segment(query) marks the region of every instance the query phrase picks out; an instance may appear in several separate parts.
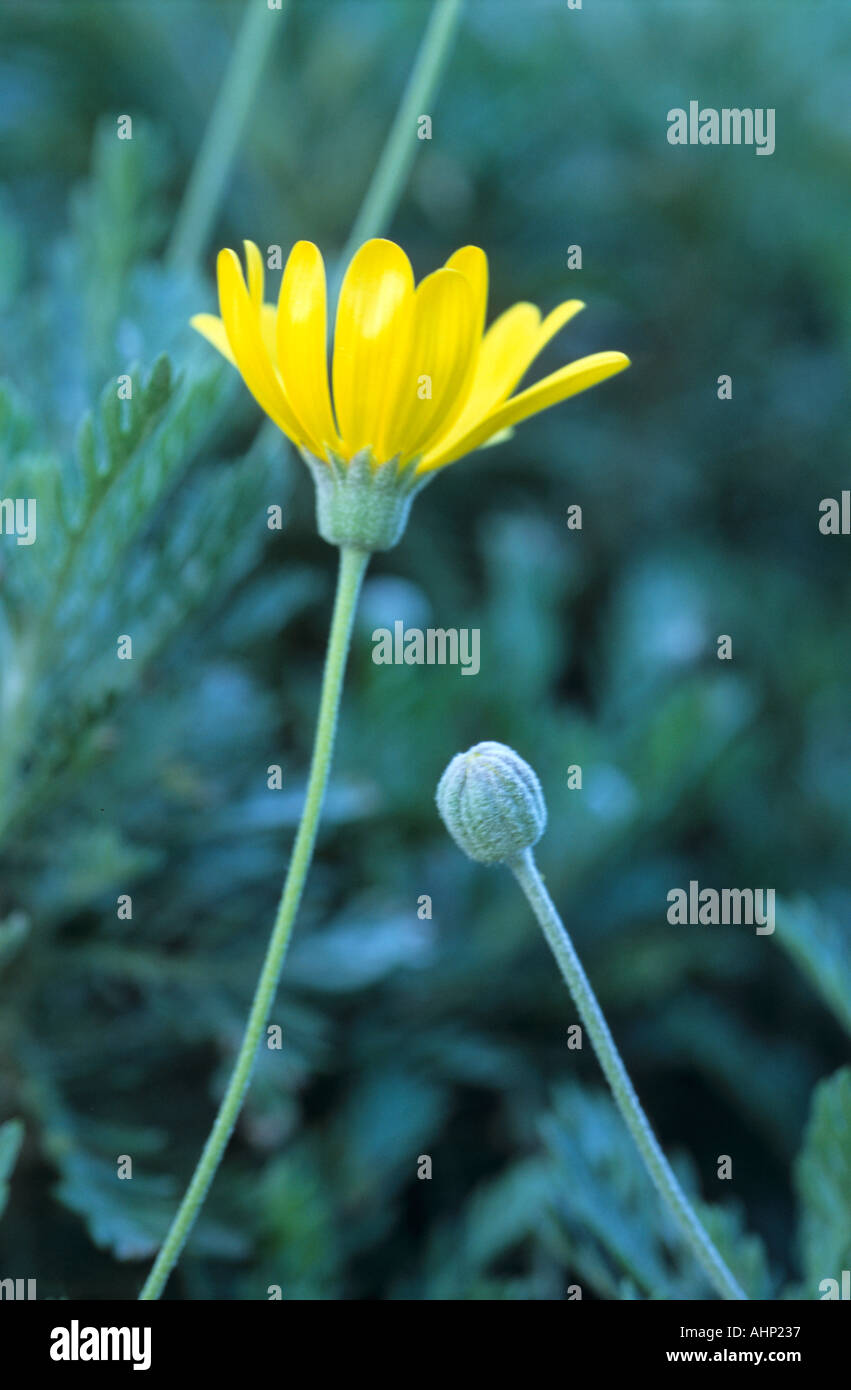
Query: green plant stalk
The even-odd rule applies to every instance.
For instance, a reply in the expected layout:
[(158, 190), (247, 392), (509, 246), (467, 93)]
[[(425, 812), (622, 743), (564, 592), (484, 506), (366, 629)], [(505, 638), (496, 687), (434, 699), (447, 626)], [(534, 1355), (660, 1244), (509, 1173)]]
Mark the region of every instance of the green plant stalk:
[(280, 31), (288, 1), (284, 0), (280, 10), (270, 10), (265, 0), (249, 0), (225, 76), (220, 88), (196, 158), (168, 247), (167, 260), (170, 265), (189, 268), (196, 263), (207, 242), (233, 161), (273, 40)]
[(275, 921), (237, 1058), (215, 1120), (191, 1181), (139, 1297), (141, 1301), (158, 1299), (199, 1214), (235, 1126), (249, 1084), (258, 1049), (276, 993), (292, 928), (313, 854), (333, 752), (340, 700), (356, 605), (370, 552), (352, 547), (341, 547), (336, 596), (327, 649), (311, 766), (304, 805)]
[(528, 900), (554, 955), (588, 1033), (619, 1110), (634, 1140), (654, 1184), (676, 1220), (693, 1252), (724, 1300), (745, 1300), (747, 1296), (727, 1267), (678, 1182), (652, 1130), (615, 1044), (604, 1016), (574, 947), (536, 865), (532, 852), (530, 848), (508, 863)]

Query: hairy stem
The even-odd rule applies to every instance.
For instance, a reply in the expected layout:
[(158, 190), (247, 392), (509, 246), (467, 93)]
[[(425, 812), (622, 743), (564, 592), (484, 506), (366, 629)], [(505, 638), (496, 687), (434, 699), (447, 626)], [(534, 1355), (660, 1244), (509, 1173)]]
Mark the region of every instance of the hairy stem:
[(228, 1085), (189, 1186), (140, 1295), (141, 1301), (158, 1299), (197, 1218), (220, 1163), (239, 1114), (249, 1084), (258, 1048), (276, 993), (290, 936), (312, 857), (331, 763), (340, 701), (355, 609), (370, 553), (345, 546), (341, 550), (336, 598), (328, 643), (311, 766), (304, 805), (280, 902), (239, 1051)]
[(619, 1110), (635, 1142), (651, 1178), (677, 1222), (693, 1252), (724, 1299), (741, 1300), (748, 1298), (721, 1257), (677, 1180), (651, 1128), (613, 1039), (604, 1016), (574, 947), (541, 877), (531, 850), (527, 850), (509, 864), (530, 904), (554, 955), (588, 1033)]

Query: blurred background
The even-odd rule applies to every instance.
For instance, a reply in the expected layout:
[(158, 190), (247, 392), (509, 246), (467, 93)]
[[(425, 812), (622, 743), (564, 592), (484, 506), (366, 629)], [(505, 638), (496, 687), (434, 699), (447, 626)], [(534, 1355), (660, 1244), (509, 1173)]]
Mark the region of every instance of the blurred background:
[[(560, 1299), (577, 1283), (587, 1299), (704, 1298), (712, 1294), (662, 1214), (605, 1091), (591, 1050), (566, 1047), (575, 1011), (530, 913), (504, 872), (466, 862), (437, 821), (433, 789), (452, 754), (484, 738), (510, 743), (539, 771), (551, 815), (539, 856), (648, 1112), (719, 1243), (752, 1296), (809, 1298), (851, 1263), (851, 946), (850, 539), (819, 533), (819, 503), (846, 488), (851, 270), (848, 241), (850, 23), (846, 7), (602, 0), (573, 12), (558, 0), (472, 0), (426, 111), (434, 123), (380, 229), (405, 246), (420, 276), (472, 241), (491, 257), (491, 317), (516, 300), (588, 303), (537, 364), (541, 374), (590, 351), (623, 349), (634, 364), (623, 376), (520, 427), (513, 439), (452, 467), (419, 498), (404, 542), (375, 560), (362, 600), (323, 830), (273, 1018), (283, 1028), (283, 1051), (263, 1051), (237, 1134), (167, 1296), (186, 1299), (368, 1299)], [(186, 320), (214, 303), (214, 253), (249, 236), (263, 248), (309, 237), (337, 264), (385, 142), (430, 13), (425, 0), (295, 0), (277, 13), (235, 158), (200, 244), (186, 234), (184, 193), (246, 13), (242, 3), (6, 3), (0, 18), (0, 497), (38, 498), (38, 543), (0, 539), (0, 1142), (0, 1277), (38, 1278), (38, 1298), (134, 1298), (198, 1155), (231, 1064), (270, 926), (303, 796), (336, 558), (316, 534), (306, 468)], [(777, 931), (668, 925), (666, 893), (694, 878), (703, 886), (776, 888)], [(701, 105), (776, 108), (776, 152), (668, 145), (667, 111)], [(394, 623), (481, 629), (481, 670), (373, 665), (371, 631)], [(133, 636), (133, 661), (116, 660), (118, 636)], [(283, 767), (283, 790), (267, 791), (268, 765)], [(133, 401), (117, 401), (119, 375), (133, 377)], [(284, 508), (281, 533), (265, 526), (271, 504)], [(718, 635), (732, 637), (732, 661), (716, 659)], [(580, 504), (583, 530), (566, 528), (567, 507)], [(732, 1181), (718, 1181), (719, 1155), (732, 1157)]]

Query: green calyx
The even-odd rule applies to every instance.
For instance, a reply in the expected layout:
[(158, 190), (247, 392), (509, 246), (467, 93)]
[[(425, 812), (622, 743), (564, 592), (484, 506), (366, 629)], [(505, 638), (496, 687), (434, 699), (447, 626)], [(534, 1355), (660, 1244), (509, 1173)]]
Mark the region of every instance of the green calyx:
[(351, 546), (371, 552), (390, 549), (397, 544), (405, 530), (413, 499), (431, 478), (432, 473), (416, 476), (416, 458), (401, 466), (396, 459), (377, 465), (373, 463), (371, 450), (366, 448), (346, 462), (330, 454), (330, 462), (318, 459), (304, 448), (300, 450), (316, 484), (316, 509), (318, 530), (324, 539), (335, 546)]

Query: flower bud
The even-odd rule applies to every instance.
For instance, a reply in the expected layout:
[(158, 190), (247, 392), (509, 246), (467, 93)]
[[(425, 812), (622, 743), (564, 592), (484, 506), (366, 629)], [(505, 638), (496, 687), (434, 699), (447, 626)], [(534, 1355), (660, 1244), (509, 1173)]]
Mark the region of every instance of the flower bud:
[(438, 810), (455, 843), (471, 858), (481, 863), (491, 864), (509, 861), (536, 843), (546, 827), (546, 808), (540, 783), (533, 769), (510, 748), (497, 742), (482, 742), (453, 758), (442, 776), (437, 791)]

